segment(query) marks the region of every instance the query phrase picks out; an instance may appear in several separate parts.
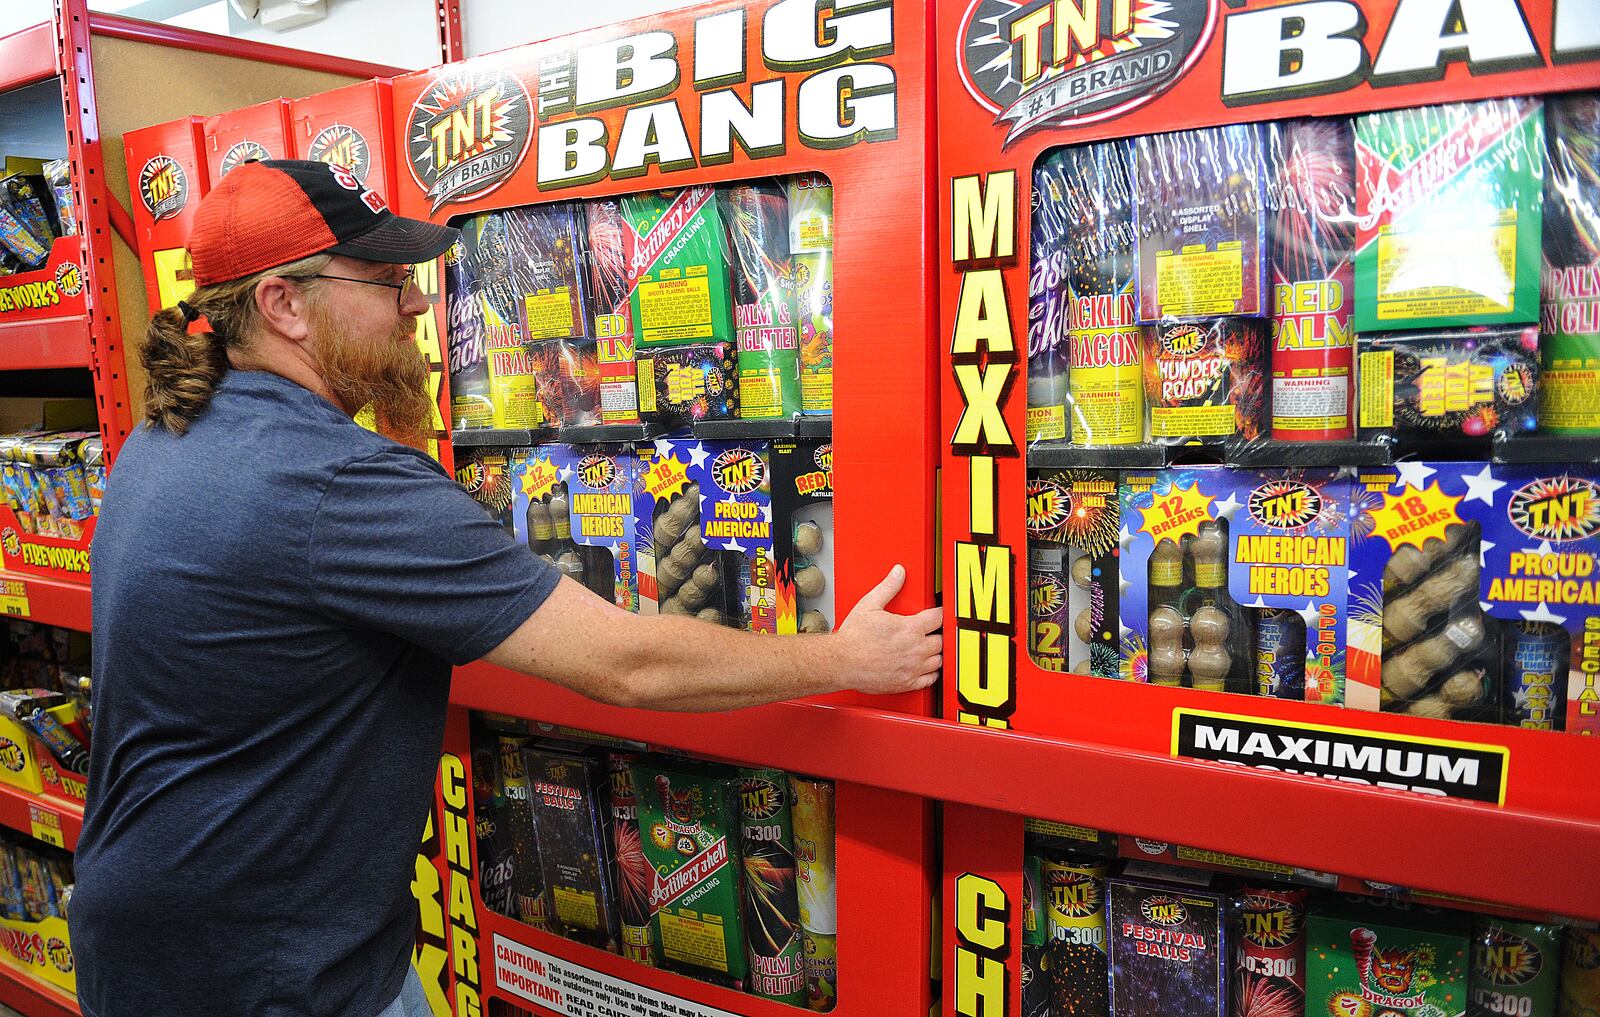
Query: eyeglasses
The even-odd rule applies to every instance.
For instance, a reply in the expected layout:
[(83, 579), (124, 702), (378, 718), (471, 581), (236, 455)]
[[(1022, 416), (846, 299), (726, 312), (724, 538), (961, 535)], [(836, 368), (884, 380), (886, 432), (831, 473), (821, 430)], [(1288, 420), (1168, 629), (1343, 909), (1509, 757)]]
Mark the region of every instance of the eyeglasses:
[(350, 282), (393, 289), (397, 291), (396, 304), (398, 309), (402, 309), (407, 296), (419, 292), (417, 288), (414, 269), (408, 269), (402, 283), (392, 283), (379, 280), (324, 274), (320, 274), (288, 277), (302, 280), (321, 279)]

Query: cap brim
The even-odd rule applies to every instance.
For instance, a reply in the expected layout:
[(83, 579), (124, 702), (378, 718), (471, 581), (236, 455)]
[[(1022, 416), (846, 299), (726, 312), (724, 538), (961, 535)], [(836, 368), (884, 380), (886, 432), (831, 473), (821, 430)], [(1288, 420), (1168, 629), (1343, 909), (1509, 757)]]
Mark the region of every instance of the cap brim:
[(454, 245), (460, 235), (459, 229), (395, 215), (383, 219), (378, 226), (352, 240), (327, 249), (329, 253), (386, 264), (411, 264), (429, 261), (442, 255)]

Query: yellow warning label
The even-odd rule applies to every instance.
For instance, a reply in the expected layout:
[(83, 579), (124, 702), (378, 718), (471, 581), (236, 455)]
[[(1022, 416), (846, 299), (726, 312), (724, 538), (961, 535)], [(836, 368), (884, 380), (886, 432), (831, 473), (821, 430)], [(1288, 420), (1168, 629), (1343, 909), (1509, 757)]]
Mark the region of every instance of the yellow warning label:
[(1394, 355), (1392, 351), (1362, 352), (1359, 363), (1360, 373), (1360, 426), (1377, 428), (1394, 426)]
[(565, 287), (552, 291), (543, 291), (525, 296), (526, 338), (532, 340), (570, 337), (575, 333), (572, 297)]
[(1199, 249), (1156, 253), (1157, 298), (1162, 316), (1183, 316), (1233, 313), (1242, 297), (1244, 280), (1242, 251), (1234, 246), (1214, 251)]
[(832, 366), (823, 366), (803, 365), (801, 374), (802, 406), (804, 412), (810, 414), (832, 413), (833, 399)]
[(683, 913), (663, 911), (658, 914), (662, 951), (665, 958), (726, 971), (728, 967), (724, 927), (720, 916), (710, 914), (697, 918), (693, 912)]
[(1165, 407), (1153, 407), (1151, 413), (1152, 434), (1156, 437), (1201, 437), (1233, 434), (1236, 428), (1235, 411), (1230, 404), (1216, 405)]
[(1029, 406), (1026, 412), (1026, 434), (1028, 442), (1059, 440), (1066, 438), (1066, 407), (1059, 405), (1051, 406)]
[[(1390, 232), (1378, 236), (1377, 257), (1378, 269), (1376, 315), (1380, 321), (1398, 322), (1452, 315), (1479, 315), (1511, 310), (1516, 284), (1516, 236), (1515, 209), (1502, 211), (1502, 224), (1488, 228), (1434, 229), (1414, 233)], [(1423, 278), (1417, 275), (1418, 265), (1430, 269)], [(1457, 284), (1466, 279), (1473, 283), (1471, 290)]]
[(644, 413), (655, 413), (657, 406), (654, 379), (654, 358), (637, 359), (636, 365), (639, 412)]
[(1540, 410), (1540, 422), (1543, 427), (1554, 430), (1574, 430), (1593, 431), (1600, 427), (1600, 369), (1547, 369), (1542, 376), (1543, 389)]
[(638, 341), (648, 344), (687, 341), (707, 338), (713, 335), (712, 308), (709, 284), (707, 278), (669, 279), (650, 281), (645, 276), (638, 284), (639, 306), (639, 320), (636, 324)]
[(592, 893), (559, 886), (553, 888), (553, 894), (556, 916), (564, 925), (588, 929), (598, 928), (600, 924), (596, 896)]
[[(1144, 440), (1144, 392), (1140, 364), (1099, 367), (1074, 366), (1070, 378), (1073, 411), (1072, 440), (1076, 444), (1097, 446), (1135, 444)], [(1229, 408), (1229, 431), (1232, 432), (1232, 412)]]

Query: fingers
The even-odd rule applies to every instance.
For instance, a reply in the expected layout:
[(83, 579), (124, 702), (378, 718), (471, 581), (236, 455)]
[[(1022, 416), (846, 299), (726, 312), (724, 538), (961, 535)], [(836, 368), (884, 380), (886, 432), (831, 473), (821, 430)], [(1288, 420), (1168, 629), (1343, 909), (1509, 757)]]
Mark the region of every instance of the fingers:
[(857, 603), (857, 608), (865, 608), (871, 610), (884, 610), (892, 599), (898, 594), (904, 585), (906, 573), (902, 565), (896, 564), (879, 584), (862, 596)]
[(918, 627), (917, 632), (930, 633), (938, 631), (942, 625), (943, 613), (942, 607), (932, 607), (919, 612), (911, 617)]

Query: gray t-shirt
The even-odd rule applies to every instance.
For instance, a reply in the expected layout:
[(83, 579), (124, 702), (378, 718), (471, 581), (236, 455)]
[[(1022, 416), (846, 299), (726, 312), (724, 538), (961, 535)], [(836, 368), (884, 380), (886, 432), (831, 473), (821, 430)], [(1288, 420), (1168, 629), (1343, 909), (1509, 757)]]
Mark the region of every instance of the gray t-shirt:
[(211, 405), (184, 437), (142, 426), (124, 445), (111, 474), (93, 548), (93, 747), (87, 812), (79, 847), (70, 922), (84, 1017), (371, 1017), (399, 995), (417, 916), (409, 888), (440, 751), (452, 664), (474, 661), (498, 645), (544, 601), (559, 575), (514, 541), (428, 457), (361, 429), (322, 398), (275, 374), (232, 371)]

